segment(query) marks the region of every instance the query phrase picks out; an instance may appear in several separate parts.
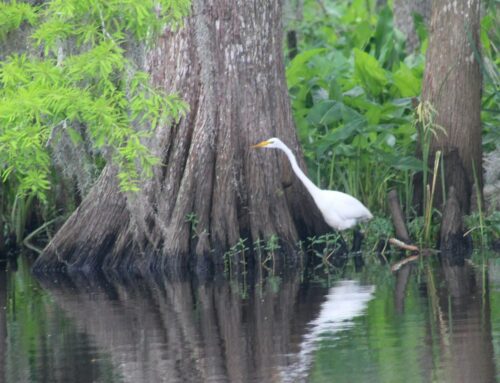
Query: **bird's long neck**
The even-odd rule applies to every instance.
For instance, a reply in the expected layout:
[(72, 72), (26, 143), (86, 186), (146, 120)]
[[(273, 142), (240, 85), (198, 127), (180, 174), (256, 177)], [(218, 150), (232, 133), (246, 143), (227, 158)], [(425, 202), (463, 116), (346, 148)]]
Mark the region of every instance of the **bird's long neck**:
[(297, 176), (302, 182), (312, 196), (314, 196), (316, 192), (321, 191), (304, 173), (301, 169), (298, 164), (295, 156), (292, 152), (288, 147), (279, 147), (287, 156), (289, 160), (293, 170)]

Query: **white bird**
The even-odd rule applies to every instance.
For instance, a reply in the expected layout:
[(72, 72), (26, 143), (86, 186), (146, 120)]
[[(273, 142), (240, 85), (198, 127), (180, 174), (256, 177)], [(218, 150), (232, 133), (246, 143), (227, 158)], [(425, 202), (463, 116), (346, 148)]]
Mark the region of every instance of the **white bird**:
[(369, 220), (373, 217), (371, 213), (360, 201), (348, 194), (339, 191), (319, 189), (304, 173), (298, 165), (296, 158), (290, 149), (279, 138), (271, 138), (252, 146), (255, 148), (276, 148), (281, 150), (285, 153), (289, 160), (293, 170), (299, 179), (300, 179), (311, 195), (327, 224), (333, 228), (342, 231), (354, 227), (357, 223)]

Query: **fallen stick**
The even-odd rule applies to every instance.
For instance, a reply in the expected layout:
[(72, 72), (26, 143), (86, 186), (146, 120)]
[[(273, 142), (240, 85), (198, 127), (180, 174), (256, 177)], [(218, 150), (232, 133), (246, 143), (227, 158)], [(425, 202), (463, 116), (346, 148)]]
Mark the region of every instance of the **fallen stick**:
[(406, 243), (396, 238), (390, 238), (389, 241), (391, 244), (400, 248), (411, 251), (415, 251), (419, 252), (420, 250), (417, 246), (409, 244)]
[(393, 189), (389, 191), (387, 198), (389, 210), (391, 215), (393, 224), (395, 229), (396, 237), (406, 243), (411, 241), (405, 222), (405, 218), (402, 210), (397, 191)]

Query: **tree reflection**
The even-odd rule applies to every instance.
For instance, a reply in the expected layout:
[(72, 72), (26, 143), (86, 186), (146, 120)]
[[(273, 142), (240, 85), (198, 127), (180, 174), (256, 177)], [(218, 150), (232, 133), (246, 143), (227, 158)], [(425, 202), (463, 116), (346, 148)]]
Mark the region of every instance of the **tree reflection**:
[(443, 261), (443, 275), (446, 282), (446, 288), (440, 291), (440, 305), (443, 309), (443, 321), (446, 325), (448, 331), (447, 354), (450, 360), (447, 364), (448, 374), (453, 382), (495, 382), (495, 376), (494, 353), (491, 334), (491, 323), (489, 293), (487, 275), (479, 272), (467, 264), (463, 266), (450, 265)]
[(395, 276), (396, 280), (395, 290), (394, 295), (394, 301), (395, 309), (398, 314), (404, 313), (404, 302), (406, 294), (408, 282), (413, 268), (413, 264), (409, 263), (410, 264), (405, 265), (397, 271)]
[(6, 316), (7, 296), (7, 277), (5, 268), (6, 264), (4, 262), (0, 262), (0, 381), (2, 382), (6, 381), (6, 373), (5, 368), (6, 364), (7, 332), (7, 320)]
[[(291, 328), (296, 307), (300, 277), (296, 274), (283, 279), (267, 280), (255, 284), (242, 293), (240, 285), (219, 281), (198, 285), (189, 281), (160, 281), (129, 280), (113, 281), (76, 279), (57, 284), (44, 282), (59, 306), (74, 320), (78, 328), (89, 334), (98, 347), (109, 355), (112, 364), (123, 381), (130, 382), (212, 382), (277, 381), (279, 377), (278, 367), (286, 362), (287, 356), (291, 351)], [(68, 289), (68, 283), (74, 288)]]
[[(429, 299), (430, 317), (426, 327), (427, 332), (420, 358), (420, 367), (425, 381), (431, 381), (435, 380), (457, 382), (496, 382), (494, 359), (495, 361), (491, 332), (490, 303), (487, 276), (479, 272), (468, 264), (462, 265), (451, 264), (445, 259), (442, 263), (441, 267), (433, 269), (427, 264), (425, 268), (427, 277), (425, 293)], [(407, 265), (396, 273), (396, 284), (394, 294), (395, 308), (398, 313), (404, 313), (404, 302), (407, 292), (408, 278), (411, 272), (411, 265)]]
[(45, 340), (42, 356), (46, 361), (37, 373), (56, 382), (262, 382), (396, 381), (415, 382), (439, 381), (466, 382), (495, 382), (495, 363), (491, 330), (489, 293), (486, 280), (471, 267), (446, 266), (436, 269), (425, 266), (402, 269), (395, 277), (387, 273), (373, 295), (372, 287), (351, 281), (336, 282), (330, 289), (304, 280), (299, 272), (282, 277), (253, 280), (218, 280), (202, 283), (187, 280), (94, 278), (90, 280), (82, 277), (41, 283), (48, 288), (51, 304), (45, 306), (51, 328), (61, 328), (62, 336), (49, 337), (40, 328), (38, 337)]

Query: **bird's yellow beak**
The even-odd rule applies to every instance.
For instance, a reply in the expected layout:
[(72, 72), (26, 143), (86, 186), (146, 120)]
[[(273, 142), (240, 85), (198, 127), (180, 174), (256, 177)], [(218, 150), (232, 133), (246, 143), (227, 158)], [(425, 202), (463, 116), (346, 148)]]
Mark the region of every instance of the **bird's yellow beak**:
[(270, 144), (269, 140), (264, 140), (266, 141), (263, 141), (257, 144), (251, 146), (251, 148), (257, 148), (264, 147)]

